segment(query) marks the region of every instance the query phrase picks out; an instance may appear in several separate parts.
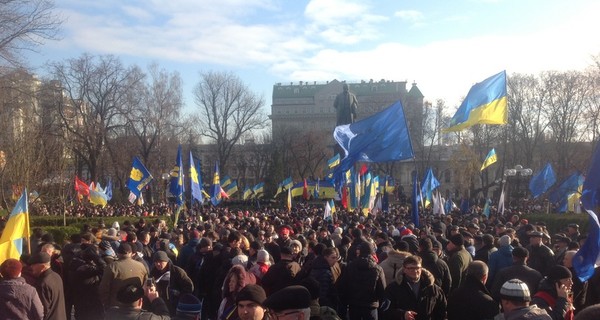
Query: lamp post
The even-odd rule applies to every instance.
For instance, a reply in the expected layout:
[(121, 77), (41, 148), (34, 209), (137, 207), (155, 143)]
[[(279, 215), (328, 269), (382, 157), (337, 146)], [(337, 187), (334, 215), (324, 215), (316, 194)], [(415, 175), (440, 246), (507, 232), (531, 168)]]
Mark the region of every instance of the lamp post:
[(513, 166), (515, 167), (511, 169), (505, 169), (504, 172), (504, 176), (503, 183), (506, 183), (508, 177), (516, 177), (516, 181), (517, 183), (516, 187), (517, 201), (520, 197), (521, 199), (520, 181), (520, 177), (524, 177), (531, 176), (533, 173), (532, 169), (528, 168), (524, 168), (523, 166), (518, 164), (518, 165)]
[(168, 173), (163, 173), (161, 177), (164, 182), (164, 198), (165, 204), (168, 204), (168, 185), (170, 177), (170, 174)]

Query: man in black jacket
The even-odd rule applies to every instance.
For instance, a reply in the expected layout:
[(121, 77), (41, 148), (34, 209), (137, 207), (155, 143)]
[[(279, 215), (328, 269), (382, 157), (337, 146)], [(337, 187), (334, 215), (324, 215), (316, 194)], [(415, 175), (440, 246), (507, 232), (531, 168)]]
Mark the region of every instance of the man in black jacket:
[(386, 280), (383, 270), (375, 261), (373, 257), (374, 251), (372, 246), (368, 242), (364, 242), (358, 245), (356, 252), (356, 257), (344, 270), (338, 281), (338, 290), (342, 303), (349, 306), (349, 320), (378, 320), (377, 309), (379, 306), (379, 301), (384, 299), (384, 289), (386, 285)]
[(531, 294), (536, 294), (538, 286), (543, 277), (540, 272), (528, 266), (527, 267), (527, 262), (529, 254), (528, 250), (522, 247), (517, 247), (512, 250), (513, 265), (500, 270), (494, 280), (494, 282), (491, 287), (491, 291), (492, 295), (496, 301), (500, 301), (500, 291), (503, 284), (509, 280), (513, 279), (517, 279), (527, 284)]
[(422, 267), (432, 273), (435, 279), (435, 284), (442, 288), (446, 296), (449, 294), (452, 282), (449, 268), (446, 262), (439, 258), (435, 252), (433, 252), (433, 246), (432, 242), (430, 238), (424, 238), (419, 241), (419, 255), (422, 259)]
[[(106, 314), (105, 319), (134, 319), (157, 320), (166, 320), (171, 319), (168, 308), (164, 301), (160, 298), (158, 293), (153, 286), (144, 288), (138, 284), (131, 284), (125, 286), (119, 290), (116, 298), (119, 304), (108, 309)], [(150, 311), (141, 310), (144, 296), (150, 301)]]
[(492, 319), (500, 312), (498, 303), (491, 296), (485, 285), (487, 278), (489, 269), (485, 263), (481, 261), (474, 261), (469, 264), (466, 276), (460, 287), (453, 292), (448, 299), (448, 308), (447, 310), (448, 320), (479, 320)]

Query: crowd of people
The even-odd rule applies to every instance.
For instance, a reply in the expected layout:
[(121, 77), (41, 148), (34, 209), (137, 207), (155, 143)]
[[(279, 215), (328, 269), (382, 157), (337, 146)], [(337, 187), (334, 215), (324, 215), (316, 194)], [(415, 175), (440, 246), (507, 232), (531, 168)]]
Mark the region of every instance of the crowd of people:
[(426, 319), (600, 319), (600, 271), (586, 282), (580, 281), (572, 266), (572, 260), (586, 238), (575, 224), (551, 234), (543, 222), (529, 222), (526, 215), (492, 216), (451, 214), (442, 216), (423, 215), (419, 224), (414, 224), (407, 209), (399, 206), (384, 214), (369, 217), (340, 210), (330, 219), (325, 219), (322, 207), (303, 205), (290, 211), (268, 207), (258, 210), (213, 208), (182, 214), (176, 226), (171, 227), (163, 220), (136, 214), (139, 209), (133, 209), (132, 220), (111, 225), (85, 225), (64, 244), (59, 245), (41, 228), (34, 229), (30, 240), (31, 254), (23, 254), (19, 260), (9, 259), (0, 264), (0, 319), (200, 319), (204, 320), (319, 319), (329, 320)]

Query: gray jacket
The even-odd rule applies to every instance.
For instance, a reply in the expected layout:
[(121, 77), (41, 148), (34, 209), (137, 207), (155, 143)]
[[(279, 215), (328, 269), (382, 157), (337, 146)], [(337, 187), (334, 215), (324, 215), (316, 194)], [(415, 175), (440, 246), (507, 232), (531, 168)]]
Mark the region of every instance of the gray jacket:
[(22, 319), (39, 320), (43, 319), (44, 313), (43, 305), (35, 288), (25, 282), (24, 278), (20, 277), (15, 279), (6, 279), (0, 281), (0, 313), (3, 319)]

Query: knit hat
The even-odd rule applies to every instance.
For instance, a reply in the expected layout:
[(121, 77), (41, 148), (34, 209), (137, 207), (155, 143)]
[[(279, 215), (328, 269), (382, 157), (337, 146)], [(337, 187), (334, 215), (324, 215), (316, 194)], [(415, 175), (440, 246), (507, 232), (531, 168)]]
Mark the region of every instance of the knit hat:
[(202, 307), (202, 302), (198, 298), (193, 295), (188, 293), (181, 296), (177, 305), (176, 311), (176, 315), (180, 316), (185, 315), (197, 315), (201, 313)]
[(153, 260), (154, 262), (159, 261), (169, 261), (170, 259), (168, 257), (167, 253), (164, 251), (156, 251), (153, 255)]
[(452, 235), (449, 239), (451, 243), (452, 243), (456, 246), (462, 246), (464, 243), (464, 239), (463, 235), (459, 233), (459, 234)]
[(522, 247), (515, 247), (512, 252), (512, 254), (514, 257), (521, 258), (525, 258), (529, 256), (529, 252), (526, 248)]
[(552, 267), (551, 267), (549, 271), (548, 272), (548, 279), (552, 281), (557, 281), (561, 279), (571, 278), (573, 276), (572, 275), (571, 271), (567, 268), (561, 265), (556, 265)]
[(248, 260), (248, 256), (244, 255), (243, 253), (232, 258), (232, 265), (240, 265), (245, 267), (247, 264)]
[(302, 248), (302, 243), (298, 240), (293, 240), (290, 242), (290, 246), (298, 246), (301, 250)]
[(501, 299), (519, 301), (531, 301), (530, 291), (526, 283), (522, 282), (521, 280), (515, 279), (511, 279), (503, 284), (500, 291), (500, 295)]
[(360, 256), (362, 257), (366, 257), (373, 254), (373, 248), (370, 243), (366, 242), (363, 242), (359, 244), (357, 248), (360, 252)]
[(511, 241), (511, 240), (510, 236), (506, 235), (504, 235), (500, 237), (498, 241), (499, 246), (506, 246), (510, 245)]
[(239, 292), (236, 297), (236, 303), (243, 301), (251, 301), (256, 303), (262, 306), (266, 299), (266, 294), (264, 290), (261, 286), (254, 284), (249, 284), (242, 288)]
[(107, 235), (110, 236), (115, 236), (117, 235), (117, 231), (116, 228), (109, 228), (107, 232)]
[(125, 254), (132, 253), (132, 248), (130, 244), (125, 242), (123, 243), (121, 243), (118, 248), (117, 251), (118, 254)]
[(22, 265), (20, 261), (16, 259), (12, 258), (6, 260), (1, 264), (0, 269), (0, 274), (1, 274), (3, 278), (10, 279), (14, 279), (20, 276), (22, 269)]
[(144, 296), (144, 290), (140, 284), (130, 284), (121, 288), (117, 293), (117, 301), (124, 304), (131, 304), (137, 301)]
[(395, 237), (400, 236), (400, 231), (398, 229), (394, 229), (392, 232), (392, 236)]
[(200, 247), (198, 248), (211, 247), (212, 245), (212, 240), (209, 238), (204, 237), (202, 238), (201, 238), (198, 246)]
[(34, 253), (29, 260), (29, 265), (38, 264), (42, 264), (49, 263), (51, 260), (51, 258), (49, 254), (45, 252), (37, 252), (39, 253)]
[(263, 249), (261, 249), (257, 251), (257, 262), (267, 263), (270, 262), (270, 257), (269, 252)]
[(190, 239), (199, 239), (200, 235), (200, 233), (197, 229), (193, 229), (195, 230), (190, 231), (189, 235), (190, 237)]
[(298, 285), (293, 285), (280, 290), (272, 294), (264, 301), (263, 306), (266, 308), (276, 311), (300, 309), (310, 308), (311, 298), (309, 291), (305, 287)]

